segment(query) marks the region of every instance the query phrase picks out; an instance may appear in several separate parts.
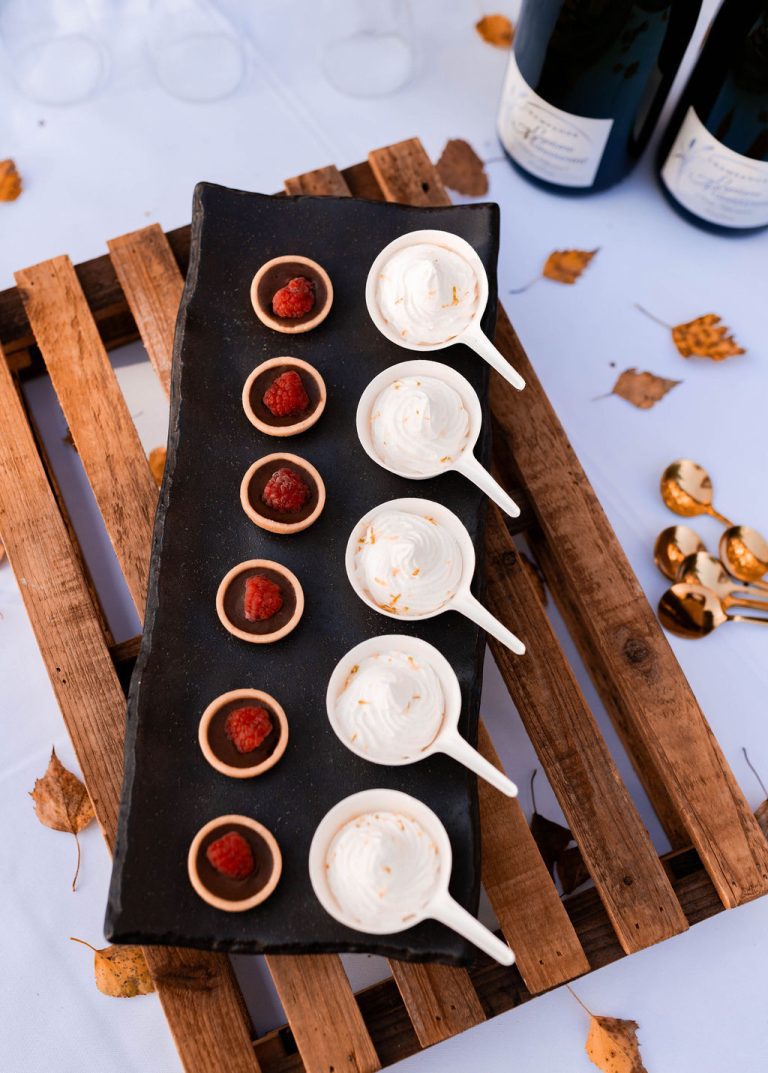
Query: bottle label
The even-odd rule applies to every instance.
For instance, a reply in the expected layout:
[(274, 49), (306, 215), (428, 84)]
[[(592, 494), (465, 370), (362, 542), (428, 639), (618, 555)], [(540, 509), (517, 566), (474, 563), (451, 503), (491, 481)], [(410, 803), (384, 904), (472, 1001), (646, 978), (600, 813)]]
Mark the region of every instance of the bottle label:
[(498, 126), (501, 142), (515, 162), (532, 174), (546, 181), (569, 187), (588, 187), (592, 185), (613, 125), (613, 119), (595, 119), (566, 112), (547, 103), (523, 80), (513, 52), (510, 59), (502, 95)]
[(732, 228), (751, 228), (768, 225), (768, 163), (742, 156), (717, 140), (700, 121), (693, 108), (689, 108), (661, 171), (663, 181), (674, 198), (690, 212), (711, 223)]

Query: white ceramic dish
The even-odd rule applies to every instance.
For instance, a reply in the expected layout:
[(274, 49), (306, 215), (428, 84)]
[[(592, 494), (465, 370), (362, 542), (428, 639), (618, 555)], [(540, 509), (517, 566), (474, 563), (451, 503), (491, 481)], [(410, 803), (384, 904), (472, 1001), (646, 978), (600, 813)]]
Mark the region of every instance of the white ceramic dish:
[(452, 898), (448, 891), (452, 865), (451, 845), (445, 827), (432, 810), (412, 796), (389, 789), (371, 789), (354, 794), (341, 801), (329, 811), (317, 827), (310, 847), (309, 860), (309, 875), (314, 892), (324, 909), (339, 922), (355, 930), (377, 935), (395, 933), (389, 923), (384, 928), (374, 920), (365, 921), (365, 925), (345, 914), (329, 887), (326, 865), (329, 847), (335, 835), (350, 821), (369, 813), (388, 812), (404, 816), (419, 824), (436, 846), (440, 861), (439, 873), (428, 903), (407, 914), (407, 918), (397, 931), (404, 931), (426, 919), (438, 920), (461, 935), (503, 965), (512, 965), (515, 959), (513, 951)]
[[(345, 557), (345, 566), (350, 583), (357, 594), (369, 607), (390, 618), (412, 621), (429, 618), (449, 610), (459, 611), (515, 653), (521, 656), (525, 651), (525, 645), (481, 604), (471, 593), (470, 588), (475, 568), (475, 552), (469, 533), (456, 515), (445, 507), (431, 500), (415, 498), (402, 498), (380, 504), (367, 513), (353, 529), (348, 541)], [(456, 542), (461, 556), (461, 576), (456, 592), (435, 610), (418, 614), (410, 613), (396, 613), (379, 605), (363, 585), (358, 573), (356, 561), (364, 536), (373, 517), (384, 509), (406, 512), (433, 519), (437, 524), (445, 527)]]
[[(472, 385), (460, 374), (445, 364), (425, 359), (416, 359), (391, 366), (373, 379), (365, 389), (358, 405), (356, 420), (357, 432), (362, 446), (371, 459), (383, 468), (407, 479), (420, 480), (432, 478), (442, 473), (453, 471), (460, 472), (478, 487), (510, 517), (519, 517), (520, 508), (476, 458), (473, 452), (481, 430), (482, 412), (480, 401)], [(416, 378), (420, 376), (440, 380), (459, 395), (469, 418), (470, 432), (461, 452), (449, 461), (432, 467), (430, 472), (415, 473), (403, 468), (395, 468), (387, 464), (376, 450), (372, 433), (372, 417), (376, 400), (384, 390), (399, 379)]]
[[(435, 351), (457, 344), (467, 345), (473, 350), (515, 388), (522, 391), (526, 382), (481, 330), (480, 322), (488, 302), (489, 288), (487, 274), (481, 260), (471, 245), (459, 236), (447, 231), (429, 229), (409, 232), (390, 243), (381, 251), (374, 261), (367, 277), (365, 294), (368, 311), (375, 325), (384, 336), (399, 346), (420, 352)], [(379, 280), (383, 267), (392, 256), (403, 248), (422, 243), (431, 244), (443, 247), (457, 254), (467, 262), (473, 270), (477, 280), (478, 294), (475, 312), (470, 322), (459, 334), (438, 343), (409, 342), (402, 338), (385, 319), (379, 306), (377, 293)]]
[[(461, 712), (461, 692), (457, 677), (447, 660), (434, 646), (416, 637), (400, 634), (394, 634), (367, 639), (350, 650), (337, 664), (330, 677), (326, 698), (327, 714), (334, 732), (348, 749), (367, 761), (387, 766), (399, 766), (412, 763), (437, 753), (446, 753), (508, 796), (517, 796), (517, 786), (487, 760), (460, 735), (458, 725)], [(396, 759), (382, 759), (371, 749), (365, 751), (346, 735), (338, 715), (338, 700), (355, 667), (371, 656), (394, 649), (431, 668), (439, 679), (443, 700), (442, 721), (436, 734), (422, 746)]]

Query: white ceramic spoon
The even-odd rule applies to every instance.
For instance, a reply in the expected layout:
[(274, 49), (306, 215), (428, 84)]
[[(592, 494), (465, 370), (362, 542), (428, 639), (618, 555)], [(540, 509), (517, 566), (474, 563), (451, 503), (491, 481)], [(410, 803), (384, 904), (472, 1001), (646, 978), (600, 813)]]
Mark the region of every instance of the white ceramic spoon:
[[(488, 278), (483, 264), (473, 247), (463, 239), (451, 232), (440, 230), (427, 229), (409, 232), (388, 244), (375, 259), (367, 277), (365, 295), (368, 311), (375, 325), (384, 336), (399, 346), (422, 352), (434, 351), (458, 344), (464, 344), (471, 348), (516, 389), (521, 390), (525, 387), (525, 381), (483, 332), (480, 323), (488, 301), (489, 291)], [(478, 291), (475, 312), (468, 324), (459, 334), (437, 343), (423, 343), (407, 341), (398, 334), (382, 315), (377, 296), (379, 279), (386, 262), (396, 253), (405, 247), (422, 243), (431, 244), (448, 249), (460, 256), (471, 266), (476, 278)]]
[[(381, 467), (406, 479), (423, 480), (451, 471), (462, 473), (478, 487), (505, 512), (512, 517), (520, 516), (520, 508), (476, 458), (473, 452), (481, 430), (482, 412), (480, 401), (473, 387), (462, 375), (443, 363), (422, 359), (417, 359), (397, 364), (385, 370), (373, 379), (362, 394), (357, 410), (356, 423), (359, 439), (366, 453)], [(459, 396), (469, 419), (469, 435), (456, 456), (431, 466), (427, 472), (414, 472), (405, 464), (397, 468), (384, 461), (374, 444), (372, 426), (375, 402), (381, 394), (397, 380), (421, 377), (441, 381)]]
[[(430, 618), (449, 610), (459, 611), (515, 653), (521, 656), (525, 651), (525, 645), (481, 604), (471, 593), (470, 588), (476, 564), (474, 547), (468, 532), (457, 516), (445, 507), (431, 500), (415, 498), (400, 498), (381, 504), (367, 513), (353, 529), (348, 541), (345, 557), (345, 566), (350, 583), (357, 594), (367, 605), (382, 614), (395, 619), (414, 621)], [(397, 613), (382, 606), (373, 599), (358, 573), (357, 562), (369, 525), (376, 515), (386, 510), (400, 511), (431, 519), (437, 524), (443, 526), (455, 543), (457, 553), (461, 559), (461, 575), (455, 592), (447, 597), (441, 605), (430, 611), (419, 613), (405, 611)]]
[[(461, 690), (456, 674), (446, 659), (435, 647), (421, 639), (407, 635), (395, 634), (367, 639), (354, 647), (339, 661), (330, 677), (326, 698), (327, 714), (334, 732), (348, 749), (367, 761), (387, 766), (400, 766), (412, 763), (437, 753), (446, 753), (509, 797), (517, 796), (517, 787), (511, 780), (488, 761), (461, 736), (458, 726), (461, 710)], [(442, 694), (442, 721), (435, 736), (427, 727), (422, 741), (409, 751), (400, 748), (401, 755), (396, 759), (385, 758), (372, 747), (365, 751), (345, 731), (339, 715), (338, 701), (356, 667), (371, 657), (394, 650), (410, 657), (419, 664), (430, 667), (438, 678)], [(387, 736), (386, 728), (382, 727), (383, 739)], [(398, 746), (397, 741), (391, 741), (390, 746)]]
[[(452, 898), (448, 891), (452, 866), (452, 852), (449, 838), (441, 821), (431, 809), (410, 795), (388, 789), (371, 789), (354, 794), (341, 801), (328, 812), (316, 829), (309, 851), (309, 875), (314, 892), (324, 909), (340, 923), (356, 931), (374, 935), (391, 934), (406, 930), (426, 919), (436, 919), (458, 933), (503, 965), (513, 965), (515, 958), (513, 951)], [(328, 850), (335, 835), (348, 823), (359, 817), (376, 812), (394, 813), (408, 818), (421, 827), (434, 844), (440, 861), (439, 872), (427, 902), (407, 913), (401, 927), (393, 929), (390, 922), (383, 926), (372, 913), (370, 920), (356, 920), (347, 915), (337, 901), (328, 883)]]

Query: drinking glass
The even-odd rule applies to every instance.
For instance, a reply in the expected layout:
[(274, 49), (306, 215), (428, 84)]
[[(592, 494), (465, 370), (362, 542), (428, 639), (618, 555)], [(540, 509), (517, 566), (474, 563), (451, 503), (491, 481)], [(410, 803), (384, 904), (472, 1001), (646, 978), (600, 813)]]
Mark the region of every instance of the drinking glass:
[(12, 75), (20, 91), (32, 100), (45, 104), (64, 105), (76, 103), (89, 97), (104, 83), (109, 67), (109, 56), (103, 41), (97, 36), (92, 18), (85, 0), (6, 0), (0, 6), (0, 36)]
[(209, 0), (151, 0), (147, 43), (151, 61), (161, 86), (172, 95), (185, 101), (200, 102), (221, 99), (233, 93), (243, 80), (246, 64), (244, 51), (235, 29), (223, 13)]
[(324, 7), (324, 22), (328, 30), (321, 57), (324, 75), (337, 90), (349, 95), (363, 97), (385, 95), (402, 87), (413, 75), (415, 64), (411, 12), (408, 0), (326, 0)]

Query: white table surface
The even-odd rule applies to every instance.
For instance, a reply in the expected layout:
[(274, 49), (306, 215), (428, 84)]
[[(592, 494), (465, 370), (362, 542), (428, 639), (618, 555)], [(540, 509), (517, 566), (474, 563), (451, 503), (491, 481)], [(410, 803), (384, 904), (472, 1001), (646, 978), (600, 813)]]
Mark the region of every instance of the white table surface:
[[(655, 603), (665, 584), (650, 561), (654, 535), (672, 521), (655, 489), (661, 469), (675, 457), (691, 456), (711, 468), (722, 510), (768, 532), (764, 427), (768, 381), (765, 318), (766, 235), (735, 240), (702, 233), (679, 219), (660, 197), (648, 153), (632, 176), (616, 189), (596, 197), (571, 201), (528, 186), (503, 160), (490, 165), (491, 197), (502, 205), (501, 296), (648, 596)], [(499, 157), (493, 122), (506, 56), (483, 45), (470, 28), (481, 9), (468, 1), (419, 0), (415, 7), (423, 64), (413, 83), (392, 97), (363, 101), (343, 97), (325, 83), (316, 64), (323, 7), (299, 0), (289, 34), (275, 0), (229, 6), (249, 36), (250, 75), (244, 87), (223, 103), (196, 106), (175, 101), (157, 89), (136, 49), (139, 4), (102, 2), (106, 32), (117, 45), (115, 71), (104, 95), (68, 110), (30, 104), (17, 94), (0, 64), (0, 157), (14, 156), (26, 182), (20, 201), (0, 207), (0, 288), (12, 284), (12, 270), (67, 251), (75, 262), (105, 252), (105, 239), (158, 220), (166, 230), (189, 221), (192, 186), (199, 178), (269, 193), (286, 177), (333, 161), (342, 166), (363, 159), (369, 149), (418, 134), (435, 157), (448, 137), (466, 136), (485, 158)], [(74, 858), (72, 839), (38, 825), (27, 793), (46, 766), (52, 742), (67, 765), (77, 768), (11, 570), (0, 568), (0, 687), (3, 733), (0, 780), (4, 836), (0, 843), (2, 941), (0, 1073), (175, 1073), (180, 1068), (156, 996), (119, 1002), (102, 996), (92, 984), (90, 954), (68, 938), (74, 934), (99, 945), (110, 864), (95, 824), (82, 835), (83, 862), (77, 893), (69, 890)], [(758, 1073), (768, 1060), (764, 983), (768, 952), (768, 899), (713, 918), (680, 937), (590, 974), (576, 988), (595, 1012), (638, 1019), (645, 1062), (652, 1073)], [(703, 643), (673, 641), (674, 648), (752, 806), (763, 796), (740, 753), (743, 745), (768, 780), (768, 730), (765, 719), (767, 637), (759, 628), (733, 625)], [(402, 1063), (403, 1070), (449, 1073), (473, 1063), (489, 1073), (580, 1073), (594, 1068), (584, 1054), (586, 1015), (563, 988)], [(138, 625), (76, 455), (62, 440), (65, 426), (48, 384), (42, 380), (27, 385), (117, 639), (133, 635)], [(671, 323), (716, 310), (749, 352), (723, 364), (679, 358), (664, 331), (632, 308), (637, 301)], [(118, 374), (147, 450), (165, 441), (166, 403), (138, 344), (113, 355)], [(536, 761), (520, 721), (489, 659), (482, 707), (511, 774), (525, 787)], [(633, 366), (685, 381), (653, 410), (641, 413), (618, 398), (602, 399), (620, 370)], [(505, 293), (533, 277), (552, 248), (601, 248), (584, 277), (570, 289), (543, 280), (520, 296)], [(259, 1032), (283, 1022), (283, 1014), (260, 959), (240, 958), (235, 963)], [(665, 838), (567, 639), (582, 684), (660, 852)], [(352, 956), (345, 960), (355, 987), (383, 975), (379, 959)], [(538, 808), (553, 818), (561, 817), (553, 796), (539, 775)], [(697, 526), (714, 549), (719, 527), (707, 518)], [(714, 4), (707, 0), (695, 37), (699, 41)]]

